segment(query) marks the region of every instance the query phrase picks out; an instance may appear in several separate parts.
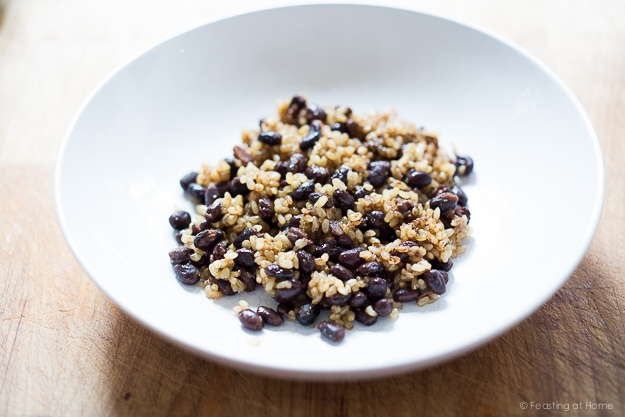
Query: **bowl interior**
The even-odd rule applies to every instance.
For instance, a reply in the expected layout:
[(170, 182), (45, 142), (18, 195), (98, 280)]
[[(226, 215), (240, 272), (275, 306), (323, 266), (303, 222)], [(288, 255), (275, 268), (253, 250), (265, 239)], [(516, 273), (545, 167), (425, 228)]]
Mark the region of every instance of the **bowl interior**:
[[(506, 42), (471, 27), (428, 14), (382, 7), (350, 5), (315, 5), (264, 10), (227, 18), (191, 30), (152, 48), (119, 70), (101, 85), (84, 106), (67, 137), (58, 165), (55, 187), (61, 225), (78, 260), (103, 291), (126, 312), (154, 330), (182, 346), (229, 364), (276, 375), (312, 378), (374, 376), (423, 367), (464, 352), (496, 336), (534, 311), (562, 285), (582, 257), (596, 228), (603, 199), (603, 167), (598, 142), (583, 110), (564, 86), (538, 62)], [(338, 347), (323, 341), (317, 331), (292, 324), (255, 333), (243, 330), (230, 309), (241, 297), (207, 301), (200, 289), (183, 287), (176, 282), (166, 253), (176, 245), (167, 218), (175, 207), (191, 209), (177, 182), (181, 175), (231, 154), (243, 128), (254, 128), (262, 117), (274, 114), (276, 101), (302, 91), (320, 105), (349, 105), (356, 111), (396, 109), (400, 117), (439, 133), (442, 146), (472, 156), (476, 163), (475, 173), (465, 182), (474, 231), (466, 254), (457, 259), (448, 292), (440, 301), (425, 308), (407, 307), (397, 320), (387, 320), (367, 329), (358, 325)], [(244, 296), (252, 306), (266, 301), (261, 293)]]

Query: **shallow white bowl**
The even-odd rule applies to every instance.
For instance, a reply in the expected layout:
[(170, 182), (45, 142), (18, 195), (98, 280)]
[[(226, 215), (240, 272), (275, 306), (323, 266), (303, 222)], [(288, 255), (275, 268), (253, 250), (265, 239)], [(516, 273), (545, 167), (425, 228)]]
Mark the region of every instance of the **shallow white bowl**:
[[(104, 81), (80, 111), (65, 141), (57, 166), (55, 192), (60, 223), (74, 254), (102, 291), (129, 315), (174, 343), (225, 364), (276, 376), (315, 379), (340, 379), (382, 376), (426, 367), (473, 349), (514, 326), (538, 308), (565, 282), (582, 258), (596, 229), (603, 201), (604, 183), (602, 155), (592, 126), (576, 99), (547, 68), (514, 46), (490, 34), (444, 18), (416, 12), (383, 7), (350, 5), (310, 5), (258, 11), (209, 23), (175, 37), (145, 52)], [(254, 128), (261, 117), (274, 114), (276, 100), (301, 91), (321, 105), (345, 104), (358, 111), (395, 108), (401, 117), (438, 132), (443, 146), (474, 157), (476, 170), (464, 187), (469, 197), (474, 233), (468, 253), (458, 259), (447, 292), (439, 302), (425, 308), (407, 307), (396, 320), (384, 320), (369, 329), (358, 325), (339, 346), (324, 342), (317, 331), (290, 324), (253, 333), (243, 330), (231, 309), (240, 297), (209, 301), (200, 289), (181, 286), (175, 279), (166, 253), (176, 246), (167, 219), (175, 206), (191, 209), (177, 182), (187, 172), (230, 155), (243, 127)], [(261, 302), (261, 293), (244, 295), (253, 307)]]

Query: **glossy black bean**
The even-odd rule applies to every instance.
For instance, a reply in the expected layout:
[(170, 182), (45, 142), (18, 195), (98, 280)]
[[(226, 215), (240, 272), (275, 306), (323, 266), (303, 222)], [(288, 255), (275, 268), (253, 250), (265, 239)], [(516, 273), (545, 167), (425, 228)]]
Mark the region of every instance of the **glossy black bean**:
[(306, 99), (299, 95), (294, 95), (286, 111), (286, 118), (288, 123), (294, 124), (298, 124), (298, 118), (300, 111), (306, 107)]
[(186, 174), (180, 179), (180, 185), (182, 189), (182, 190), (186, 191), (189, 186), (191, 183), (195, 183), (197, 178), (198, 174), (197, 172), (190, 172)]
[(292, 227), (287, 230), (286, 235), (287, 239), (293, 244), (297, 241), (301, 239), (306, 239), (308, 238), (308, 234), (302, 229), (297, 227)]
[(446, 272), (437, 270), (430, 270), (423, 274), (423, 279), (426, 285), (433, 293), (441, 295), (445, 293), (446, 289), (445, 278), (447, 274)]
[(364, 306), (369, 302), (368, 298), (366, 294), (362, 292), (356, 292), (352, 297), (349, 302), (349, 305), (354, 308), (359, 308)]
[(208, 252), (212, 251), (215, 246), (220, 240), (224, 238), (224, 232), (219, 229), (209, 229), (198, 233), (194, 239), (194, 246), (204, 251)]
[(287, 168), (289, 172), (297, 173), (301, 173), (305, 171), (306, 167), (306, 158), (303, 154), (297, 153), (291, 156), (288, 163)]
[(212, 282), (216, 284), (219, 288), (219, 290), (223, 295), (228, 296), (234, 295), (235, 293), (229, 281), (227, 280), (218, 279), (214, 279)]
[(442, 214), (447, 212), (451, 210), (455, 210), (458, 201), (458, 197), (454, 194), (450, 192), (444, 192), (431, 198), (429, 203), (431, 208), (434, 209), (439, 208)]
[(316, 266), (314, 256), (304, 250), (296, 251), (297, 260), (298, 258), (299, 270), (300, 272), (309, 273), (313, 272)]
[(413, 209), (415, 208), (417, 204), (411, 200), (400, 199), (397, 203), (396, 208), (399, 213), (403, 216), (405, 222), (412, 221), (415, 217), (413, 213)]
[(403, 180), (407, 185), (411, 187), (420, 189), (425, 187), (430, 184), (431, 184), (432, 180), (431, 176), (426, 172), (410, 169), (407, 173)]
[(273, 263), (265, 267), (265, 273), (269, 276), (274, 277), (280, 279), (289, 279), (294, 277), (295, 271), (291, 269), (288, 269), (281, 267), (277, 264)]
[(468, 202), (468, 198), (466, 194), (458, 185), (454, 185), (451, 190), (451, 192), (455, 194), (458, 198), (458, 200), (457, 204), (460, 206), (467, 206)]
[(384, 266), (380, 263), (376, 261), (372, 261), (363, 264), (358, 267), (357, 273), (362, 276), (378, 276), (384, 272)]
[(223, 210), (223, 206), (222, 202), (218, 200), (214, 202), (210, 205), (207, 208), (204, 216), (207, 222), (212, 223), (219, 221), (224, 215)]
[(187, 187), (186, 192), (187, 196), (195, 202), (199, 204), (204, 204), (206, 188), (203, 186), (194, 182)]
[(300, 149), (304, 151), (313, 148), (316, 143), (322, 136), (321, 131), (322, 123), (318, 120), (314, 120), (309, 124), (310, 128), (308, 133), (303, 137), (300, 143)]
[(254, 229), (250, 228), (246, 228), (235, 238), (233, 242), (234, 246), (238, 249), (242, 248), (242, 245), (244, 241), (249, 240), (251, 236), (257, 235), (257, 233)]
[(385, 215), (383, 211), (376, 210), (365, 213), (363, 217), (363, 222), (362, 220), (361, 226), (365, 227), (374, 228), (380, 228), (385, 224), (384, 219)]
[(200, 274), (198, 270), (195, 266), (190, 263), (183, 264), (177, 264), (173, 266), (174, 271), (175, 275), (179, 282), (186, 285), (194, 285), (198, 283), (200, 279)]
[(347, 281), (354, 278), (353, 274), (350, 270), (339, 264), (335, 264), (328, 269), (328, 271), (330, 274), (343, 281)]
[(205, 193), (204, 200), (204, 204), (209, 205), (213, 204), (216, 199), (223, 197), (223, 193), (221, 193), (219, 188), (215, 184), (211, 184), (206, 188)]
[(315, 246), (315, 257), (319, 257), (326, 253), (328, 254), (330, 260), (334, 262), (337, 261), (338, 257), (344, 249), (335, 244), (330, 242), (326, 242), (321, 245)]
[(245, 328), (256, 331), (263, 329), (263, 320), (261, 316), (256, 312), (250, 309), (245, 309), (240, 312), (238, 316), (240, 321)]
[(388, 177), (391, 165), (388, 161), (381, 160), (379, 161), (373, 161), (369, 164), (367, 172), (367, 179), (371, 185), (375, 187), (379, 187), (385, 183)]
[(317, 192), (313, 192), (308, 196), (308, 200), (311, 204), (315, 204), (322, 196), (326, 196), (327, 198), (327, 202), (323, 205), (323, 208), (330, 208), (334, 207), (334, 202), (332, 198), (332, 197), (327, 196), (325, 194)]
[(344, 235), (337, 236), (336, 239), (337, 244), (341, 247), (347, 250), (352, 249), (353, 249), (355, 245), (351, 239), (348, 234), (342, 234)]
[(191, 261), (190, 255), (194, 253), (192, 249), (184, 246), (180, 246), (170, 251), (169, 254), (171, 264), (182, 264), (187, 263)]
[(213, 261), (224, 259), (227, 250), (226, 246), (222, 243), (218, 242), (214, 247), (210, 255), (210, 263), (215, 262)]
[(374, 303), (373, 306), (374, 311), (381, 317), (386, 317), (390, 315), (393, 309), (393, 300), (390, 298), (381, 298)]
[(236, 177), (231, 180), (229, 184), (228, 191), (233, 197), (235, 196), (242, 195), (246, 195), (250, 193), (250, 191), (246, 184), (241, 183), (240, 177)]
[(347, 178), (348, 174), (351, 170), (347, 167), (343, 166), (339, 168), (338, 168), (335, 172), (330, 178), (330, 184), (334, 179), (338, 179), (345, 184), (347, 184)]
[(421, 293), (420, 290), (417, 290), (406, 288), (402, 289), (397, 289), (393, 294), (393, 300), (399, 302), (404, 303), (416, 301)]
[(335, 305), (344, 305), (348, 304), (352, 297), (352, 293), (345, 295), (338, 293), (336, 293), (326, 298), (327, 301), (330, 306)]
[(271, 131), (261, 131), (258, 136), (258, 140), (262, 143), (269, 145), (278, 145), (282, 143), (282, 137), (279, 133)]
[(255, 267), (256, 265), (254, 261), (254, 256), (255, 252), (250, 249), (243, 248), (236, 250), (237, 256), (234, 260), (235, 264), (249, 269)]
[(461, 216), (466, 215), (467, 217), (467, 223), (469, 223), (471, 216), (471, 214), (468, 208), (467, 207), (457, 206), (455, 210), (455, 214), (458, 216), (463, 217)]
[(305, 182), (298, 187), (292, 191), (291, 195), (294, 201), (302, 201), (307, 199), (310, 194), (314, 191), (315, 187), (315, 182), (311, 180), (306, 182)]
[(266, 221), (272, 221), (275, 212), (273, 202), (269, 198), (265, 197), (261, 197), (258, 201), (259, 214), (262, 219)]
[(290, 302), (280, 302), (277, 306), (277, 312), (283, 316), (283, 317), (288, 318), (289, 316), (289, 312), (293, 310), (294, 310), (294, 305)]
[(366, 285), (366, 290), (368, 294), (370, 300), (376, 300), (385, 297), (387, 291), (388, 285), (387, 281), (385, 279), (378, 277), (373, 277), (369, 279)]
[(367, 313), (364, 308), (358, 308), (354, 310), (355, 316), (355, 320), (360, 323), (366, 326), (371, 326), (375, 324), (377, 322), (378, 318), (377, 316), (372, 316)]
[(347, 132), (349, 136), (353, 138), (357, 138), (358, 136), (358, 132), (359, 128), (358, 124), (351, 118), (346, 121), (345, 126)]
[(320, 309), (319, 307), (310, 303), (307, 303), (300, 306), (296, 311), (296, 320), (301, 324), (305, 326), (309, 326), (309, 325), (313, 324), (318, 315), (319, 315)]
[(355, 189), (352, 194), (353, 194), (355, 199), (357, 200), (366, 196), (372, 193), (374, 191), (372, 190), (368, 190), (363, 186), (358, 185)]
[(341, 223), (337, 221), (331, 220), (329, 225), (329, 229), (331, 234), (336, 237), (344, 235), (345, 232), (341, 226)]
[(238, 277), (243, 283), (245, 287), (244, 290), (247, 292), (251, 292), (255, 290), (257, 285), (257, 283), (255, 277), (253, 273), (245, 269), (239, 269), (239, 277)]
[(233, 152), (234, 156), (240, 160), (243, 166), (247, 166), (250, 162), (253, 162), (253, 157), (246, 149), (238, 145), (233, 147)]
[(273, 326), (279, 326), (284, 323), (284, 319), (278, 312), (271, 308), (266, 306), (259, 306), (257, 309), (257, 313), (262, 319), (264, 323)]
[(235, 160), (232, 158), (224, 158), (224, 161), (229, 165), (230, 169), (230, 179), (232, 179), (237, 175), (238, 167), (236, 164)]
[(305, 168), (305, 175), (310, 179), (320, 183), (324, 183), (328, 180), (329, 176), (329, 172), (326, 168), (315, 165)]
[(429, 260), (430, 265), (431, 263), (432, 269), (438, 270), (447, 272), (451, 270), (453, 266), (453, 262), (450, 258), (447, 262), (442, 262), (438, 260), (434, 259), (435, 260)]
[(294, 215), (296, 216), (292, 216), (287, 222), (284, 227), (286, 228), (293, 227), (300, 227), (301, 225), (301, 216), (299, 215)]
[(460, 176), (466, 176), (472, 173), (474, 167), (474, 163), (472, 158), (468, 156), (464, 156), (456, 155), (456, 165), (457, 167), (456, 174)]
[(191, 222), (191, 215), (187, 212), (182, 210), (178, 210), (171, 214), (169, 218), (169, 222), (171, 226), (174, 230), (181, 230), (189, 227), (189, 225)]
[(355, 203), (355, 199), (353, 195), (351, 195), (348, 191), (340, 190), (335, 190), (332, 196), (335, 206), (344, 210), (353, 209)]
[(344, 339), (345, 335), (345, 327), (341, 324), (330, 321), (323, 321), (318, 324), (318, 328), (320, 332), (322, 337), (333, 342), (340, 342)]
[(342, 133), (347, 133), (347, 129), (345, 123), (335, 122), (336, 123), (332, 124), (331, 129), (333, 131), (338, 131)]
[(306, 110), (306, 118), (308, 123), (310, 123), (314, 120), (318, 120), (324, 122), (325, 122), (327, 115), (325, 111), (319, 106), (311, 102)]
[(358, 247), (344, 251), (338, 255), (338, 262), (348, 268), (353, 269), (357, 268), (365, 262), (363, 258), (359, 257), (361, 253), (367, 249), (362, 247)]

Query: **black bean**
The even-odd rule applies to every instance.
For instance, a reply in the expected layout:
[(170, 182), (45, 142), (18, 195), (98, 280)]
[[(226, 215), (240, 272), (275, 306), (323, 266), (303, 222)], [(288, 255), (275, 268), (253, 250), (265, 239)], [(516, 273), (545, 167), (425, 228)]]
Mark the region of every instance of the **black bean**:
[(289, 312), (293, 310), (294, 310), (294, 305), (290, 302), (280, 302), (277, 307), (277, 312), (283, 316), (283, 317), (288, 318), (289, 316)]
[(213, 261), (224, 259), (227, 249), (225, 245), (223, 243), (219, 242), (214, 247), (211, 253), (210, 258), (210, 263), (215, 262)]
[(306, 99), (299, 95), (294, 95), (286, 111), (286, 117), (288, 122), (292, 124), (298, 124), (298, 118), (300, 111), (306, 107)]
[(404, 178), (404, 182), (411, 187), (420, 189), (430, 184), (431, 184), (432, 180), (431, 176), (426, 172), (410, 169)]
[(453, 262), (451, 259), (446, 262), (443, 262), (435, 259), (433, 260), (429, 260), (430, 265), (431, 263), (432, 269), (438, 270), (447, 272), (451, 270), (453, 266)]
[(418, 246), (414, 242), (410, 241), (405, 241), (407, 242), (403, 242), (396, 248), (390, 253), (394, 256), (395, 256), (399, 257), (402, 262), (408, 262), (410, 258), (410, 247)]
[(467, 206), (468, 202), (468, 198), (466, 194), (459, 186), (455, 185), (451, 188), (451, 192), (458, 196), (458, 200), (457, 204), (460, 206)]
[(333, 195), (334, 205), (339, 208), (346, 210), (353, 209), (355, 203), (355, 199), (349, 192), (341, 190), (334, 190)]
[(467, 217), (467, 223), (469, 223), (471, 215), (471, 214), (468, 208), (466, 207), (461, 206), (457, 206), (455, 210), (455, 214), (458, 216), (463, 217), (461, 216), (466, 215)]
[(225, 158), (224, 161), (229, 165), (230, 169), (230, 179), (232, 179), (237, 175), (238, 167), (235, 162), (234, 159), (230, 158)]
[(326, 298), (327, 301), (330, 306), (335, 305), (345, 305), (350, 301), (352, 297), (352, 293), (345, 295), (338, 293), (336, 293)]
[(206, 188), (203, 186), (194, 182), (187, 187), (186, 192), (188, 196), (198, 204), (204, 204)]
[(373, 190), (368, 190), (363, 186), (358, 185), (360, 186), (356, 186), (356, 187), (352, 194), (353, 194), (356, 200), (363, 198), (373, 192)]
[(297, 153), (290, 157), (289, 161), (287, 165), (288, 172), (297, 173), (301, 173), (305, 171), (306, 167), (306, 158), (303, 154)]
[(238, 265), (247, 268), (252, 268), (256, 265), (254, 261), (254, 251), (250, 249), (243, 248), (236, 250), (238, 256), (233, 261)]
[(358, 137), (358, 131), (359, 127), (357, 123), (352, 119), (351, 118), (347, 120), (345, 125), (346, 129), (347, 132), (350, 137), (354, 138)]
[(328, 269), (328, 272), (337, 278), (338, 278), (343, 281), (347, 281), (354, 278), (353, 273), (349, 270), (343, 266), (339, 264), (335, 264)]
[(296, 257), (297, 255), (299, 266), (299, 271), (306, 273), (312, 273), (315, 269), (315, 260), (313, 256), (309, 253), (303, 250), (301, 250), (296, 252)]
[(172, 228), (176, 230), (181, 230), (187, 228), (191, 222), (191, 215), (187, 212), (182, 210), (178, 210), (171, 214), (169, 218), (169, 222)]
[(281, 144), (282, 140), (282, 136), (279, 133), (271, 131), (262, 131), (264, 132), (260, 132), (258, 136), (258, 140), (263, 143), (269, 145), (277, 145)]
[(229, 185), (228, 190), (233, 197), (239, 195), (247, 195), (250, 191), (246, 184), (241, 183), (240, 179), (239, 177), (235, 177), (230, 181)]
[(397, 234), (393, 228), (388, 225), (389, 224), (384, 223), (378, 230), (378, 236), (381, 242), (387, 244), (385, 243), (389, 243), (397, 238)]
[(330, 260), (334, 262), (337, 261), (338, 257), (343, 250), (342, 248), (335, 244), (330, 242), (326, 242), (321, 245), (315, 246), (315, 257), (319, 257), (326, 253), (328, 254)]
[(255, 290), (257, 285), (257, 283), (254, 274), (249, 271), (245, 269), (239, 269), (239, 277), (238, 277), (243, 283), (245, 287), (244, 290), (247, 292), (251, 292)]
[(280, 279), (289, 279), (294, 277), (295, 271), (291, 269), (287, 269), (279, 266), (279, 265), (274, 263), (269, 265), (265, 269), (265, 273), (269, 276), (274, 277)]
[(324, 338), (333, 342), (340, 342), (344, 339), (345, 335), (345, 327), (341, 324), (329, 321), (323, 321), (319, 323), (318, 328), (323, 338)]
[(265, 197), (261, 197), (258, 201), (259, 213), (261, 218), (266, 221), (272, 221), (273, 217), (275, 213), (273, 202), (269, 198)]
[(406, 222), (412, 221), (414, 218), (413, 210), (416, 206), (416, 203), (410, 200), (401, 199), (397, 202), (396, 207), (397, 211), (403, 216), (403, 220)]
[(468, 156), (463, 156), (457, 155), (455, 163), (457, 167), (456, 174), (460, 176), (466, 176), (472, 173), (474, 167), (474, 163), (472, 158)]
[(198, 283), (200, 279), (200, 274), (197, 268), (193, 265), (189, 263), (183, 264), (177, 264), (173, 266), (174, 271), (177, 279), (183, 284), (188, 285), (194, 285)]
[(302, 305), (297, 309), (296, 314), (296, 319), (301, 325), (307, 326), (313, 324), (318, 315), (319, 315), (320, 309), (319, 307), (310, 303), (307, 303)]
[(341, 223), (337, 221), (331, 220), (329, 225), (329, 229), (332, 235), (336, 237), (339, 236), (344, 235), (344, 232), (341, 226)]
[(242, 245), (244, 241), (249, 240), (252, 236), (257, 235), (257, 233), (254, 229), (250, 228), (246, 228), (235, 238), (233, 242), (234, 246), (238, 249), (242, 248)]
[[(310, 194), (309, 193), (308, 200), (309, 202), (314, 205), (319, 199), (320, 198), (325, 195), (325, 194), (318, 192), (314, 192)], [(326, 208), (330, 208), (334, 207), (334, 203), (331, 197), (325, 196), (327, 197), (327, 201), (324, 205), (323, 207)]]
[(445, 278), (447, 274), (445, 271), (431, 270), (423, 274), (423, 279), (426, 285), (433, 293), (438, 294), (445, 294), (446, 290)]
[(284, 227), (286, 228), (293, 227), (300, 227), (301, 225), (301, 216), (299, 215), (294, 215), (296, 216), (292, 216), (287, 222)]
[(219, 229), (209, 229), (201, 232), (196, 235), (194, 239), (194, 246), (204, 251), (208, 252), (212, 251), (215, 246), (219, 240), (223, 239), (224, 235), (223, 231)]
[(383, 211), (375, 210), (366, 213), (363, 217), (363, 222), (362, 220), (361, 226), (365, 227), (374, 228), (380, 228), (385, 224), (384, 219), (385, 215)]
[(390, 298), (381, 298), (374, 303), (373, 306), (374, 311), (381, 317), (386, 317), (390, 315), (393, 309), (393, 300)]
[(183, 246), (174, 249), (169, 252), (170, 262), (173, 264), (182, 264), (187, 263), (191, 261), (190, 255), (194, 253), (193, 249)]
[(398, 302), (405, 303), (415, 301), (418, 299), (421, 293), (417, 288), (417, 290), (413, 289), (404, 288), (402, 289), (397, 289), (393, 294), (393, 299)]
[(349, 302), (349, 305), (354, 308), (359, 308), (364, 306), (369, 302), (368, 298), (366, 294), (362, 292), (358, 292), (354, 294)]
[(330, 179), (330, 183), (331, 183), (333, 179), (338, 179), (344, 183), (345, 184), (347, 184), (347, 180), (348, 174), (351, 170), (347, 167), (343, 166), (338, 169), (335, 172), (331, 177)]
[(332, 123), (331, 130), (334, 131), (338, 131), (342, 133), (347, 133), (347, 129), (345, 124), (344, 123), (336, 122), (333, 125)]
[(253, 162), (253, 156), (244, 148), (240, 146), (234, 146), (233, 149), (234, 156), (239, 159), (242, 163), (243, 166), (247, 166), (250, 162)]
[(308, 133), (303, 137), (300, 143), (300, 150), (307, 150), (313, 148), (317, 141), (322, 137), (321, 132), (322, 123), (318, 120), (314, 120), (309, 124), (310, 128)]
[(458, 196), (450, 192), (445, 192), (435, 196), (430, 199), (430, 208), (434, 209), (439, 208), (441, 213), (442, 214), (447, 212), (451, 210), (455, 210), (458, 200)]
[(205, 218), (207, 222), (212, 223), (219, 221), (223, 217), (224, 213), (222, 212), (223, 208), (223, 204), (219, 199), (207, 207), (205, 214)]
[(278, 312), (271, 308), (266, 306), (259, 306), (257, 309), (257, 314), (262, 317), (263, 322), (269, 325), (274, 326), (279, 326), (284, 323), (284, 319)]
[(223, 193), (221, 191), (215, 184), (211, 184), (206, 188), (205, 193), (204, 200), (204, 204), (209, 205), (213, 204), (217, 199), (223, 197)]
[(327, 115), (325, 111), (319, 106), (315, 104), (311, 103), (306, 110), (306, 118), (308, 122), (309, 123), (310, 123), (314, 120), (321, 120), (319, 121), (325, 122)]
[(195, 183), (197, 178), (198, 174), (197, 172), (188, 172), (190, 173), (184, 175), (180, 180), (180, 185), (182, 189), (186, 192), (191, 183)]
[(274, 170), (279, 173), (280, 173), (282, 179), (283, 178), (284, 179), (289, 171), (288, 163), (284, 161), (278, 161), (275, 165)]
[(344, 235), (337, 236), (336, 239), (337, 244), (341, 247), (345, 249), (350, 249), (354, 248), (354, 244), (348, 234), (342, 234)]
[(182, 235), (183, 235), (182, 231), (175, 231), (174, 235), (175, 241), (179, 244), (183, 244), (182, 239)]
[(367, 249), (360, 247), (357, 248), (350, 249), (341, 253), (338, 257), (338, 262), (347, 267), (351, 269), (357, 268), (366, 261), (360, 257), (360, 253), (361, 253)]
[(371, 326), (375, 324), (377, 322), (378, 318), (377, 316), (372, 316), (367, 313), (364, 308), (358, 308), (354, 310), (355, 316), (355, 320), (360, 323), (366, 326)]
[(445, 185), (441, 184), (434, 188), (430, 193), (430, 198), (431, 198), (437, 195), (448, 192), (451, 192), (450, 188)]
[(369, 300), (376, 300), (385, 297), (387, 291), (388, 285), (387, 281), (385, 279), (377, 277), (373, 277), (369, 279), (366, 285), (366, 290), (369, 296)]
[(292, 191), (291, 195), (294, 201), (302, 201), (307, 199), (310, 194), (314, 191), (315, 185), (315, 181), (310, 180), (305, 182), (298, 187)]
[(367, 179), (372, 186), (376, 187), (383, 185), (386, 181), (388, 177), (391, 165), (388, 161), (373, 161), (370, 163), (367, 171), (368, 175)]
[(359, 275), (364, 276), (378, 276), (384, 272), (384, 266), (380, 263), (376, 261), (371, 261), (364, 264), (358, 267), (357, 271)]
[(286, 235), (286, 236), (290, 242), (294, 244), (297, 241), (301, 239), (306, 239), (308, 238), (308, 234), (302, 229), (297, 227), (292, 227), (287, 230)]
[(305, 175), (310, 179), (320, 183), (325, 183), (329, 177), (329, 172), (326, 168), (315, 165), (305, 168)]
[(311, 281), (312, 277), (310, 273), (308, 273), (300, 272), (299, 280), (304, 287), (305, 288), (307, 288), (310, 281)]
[(219, 291), (224, 295), (229, 296), (236, 294), (232, 287), (229, 281), (227, 280), (218, 279), (214, 279), (214, 283), (219, 287)]
[(238, 316), (240, 321), (245, 328), (256, 331), (263, 329), (263, 321), (261, 316), (256, 312), (250, 309), (245, 309), (240, 312)]

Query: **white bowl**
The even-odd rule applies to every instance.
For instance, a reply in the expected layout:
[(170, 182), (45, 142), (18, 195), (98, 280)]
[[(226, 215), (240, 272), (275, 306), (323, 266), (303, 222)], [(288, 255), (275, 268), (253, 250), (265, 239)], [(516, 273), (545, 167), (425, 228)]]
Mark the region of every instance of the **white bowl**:
[[(600, 217), (604, 190), (604, 169), (598, 141), (586, 114), (568, 89), (539, 62), (510, 43), (475, 28), (429, 14), (383, 7), (352, 5), (309, 5), (257, 11), (216, 21), (181, 34), (145, 52), (103, 82), (80, 111), (66, 139), (58, 163), (55, 186), (57, 208), (62, 228), (76, 257), (103, 292), (132, 317), (176, 344), (222, 363), (274, 376), (314, 379), (348, 379), (388, 375), (426, 367), (466, 352), (501, 334), (534, 312), (561, 286), (577, 266), (590, 243)], [(208, 300), (199, 288), (182, 287), (175, 279), (166, 253), (176, 245), (167, 220), (175, 206), (191, 209), (177, 182), (187, 172), (230, 155), (242, 128), (254, 128), (261, 117), (274, 114), (276, 100), (301, 91), (321, 105), (345, 104), (357, 111), (396, 109), (400, 117), (439, 133), (442, 146), (473, 156), (476, 170), (464, 188), (469, 197), (474, 234), (466, 254), (458, 258), (447, 293), (436, 303), (425, 308), (407, 307), (396, 320), (385, 320), (368, 329), (358, 324), (339, 346), (323, 341), (318, 332), (292, 323), (254, 333), (242, 329), (231, 308), (240, 298), (236, 296), (216, 301)], [(243, 296), (253, 305), (260, 303), (260, 293)]]

